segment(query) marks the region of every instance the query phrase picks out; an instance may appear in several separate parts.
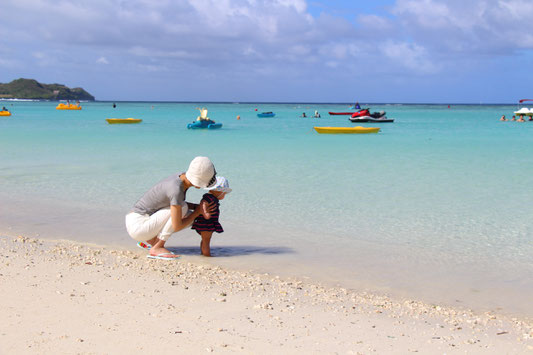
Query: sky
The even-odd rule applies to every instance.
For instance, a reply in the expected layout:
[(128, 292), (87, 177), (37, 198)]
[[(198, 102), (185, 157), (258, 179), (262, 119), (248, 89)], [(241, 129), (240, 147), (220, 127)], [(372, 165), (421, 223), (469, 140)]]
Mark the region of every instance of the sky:
[(82, 87), (100, 100), (263, 102), (460, 103), (514, 103), (523, 98), (533, 98), (533, 0), (392, 0), (354, 1), (276, 0), (0, 0), (0, 82), (5, 83), (18, 78), (32, 78), (44, 83), (60, 83), (72, 87)]

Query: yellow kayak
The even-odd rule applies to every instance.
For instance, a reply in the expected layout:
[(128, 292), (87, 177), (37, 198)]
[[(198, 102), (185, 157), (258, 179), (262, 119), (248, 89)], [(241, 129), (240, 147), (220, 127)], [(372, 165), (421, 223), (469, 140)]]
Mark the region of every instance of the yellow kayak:
[(109, 118), (105, 120), (110, 124), (127, 124), (138, 123), (142, 121), (142, 119), (128, 118)]
[(7, 111), (0, 111), (0, 116), (11, 116), (11, 112)]
[(80, 110), (82, 109), (81, 105), (78, 105), (70, 104), (69, 105), (61, 103), (56, 106), (57, 111), (58, 110)]
[(354, 127), (313, 127), (318, 133), (333, 134), (347, 134), (376, 133), (380, 131), (380, 128), (376, 127), (367, 127), (358, 126)]

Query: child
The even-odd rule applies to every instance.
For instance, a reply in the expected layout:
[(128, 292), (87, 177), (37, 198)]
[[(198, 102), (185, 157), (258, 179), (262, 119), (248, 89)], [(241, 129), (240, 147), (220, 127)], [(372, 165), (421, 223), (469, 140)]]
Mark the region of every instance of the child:
[(223, 177), (218, 177), (217, 176), (215, 186), (206, 189), (210, 192), (203, 195), (202, 200), (206, 202), (202, 206), (214, 202), (216, 207), (214, 211), (210, 213), (205, 208), (200, 216), (195, 219), (192, 228), (200, 234), (202, 239), (200, 246), (202, 256), (211, 256), (210, 251), (210, 242), (213, 232), (222, 233), (223, 229), (218, 220), (219, 218), (219, 201), (224, 199), (225, 195), (233, 191), (229, 187), (229, 183), (227, 179)]

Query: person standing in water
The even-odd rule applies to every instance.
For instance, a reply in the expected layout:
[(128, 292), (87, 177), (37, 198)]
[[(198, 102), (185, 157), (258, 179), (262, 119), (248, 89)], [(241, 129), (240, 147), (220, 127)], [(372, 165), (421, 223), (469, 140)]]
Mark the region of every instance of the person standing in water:
[[(215, 210), (211, 212), (206, 211), (196, 218), (191, 228), (196, 231), (202, 238), (200, 246), (202, 256), (211, 256), (210, 242), (213, 232), (223, 233), (224, 231), (219, 221), (219, 217), (220, 213), (219, 208), (219, 201), (224, 199), (226, 195), (232, 191), (226, 178), (218, 176), (214, 186), (206, 189), (210, 191), (202, 196), (201, 206), (207, 206), (207, 203), (212, 202), (215, 204)], [(206, 203), (202, 204), (205, 200)]]

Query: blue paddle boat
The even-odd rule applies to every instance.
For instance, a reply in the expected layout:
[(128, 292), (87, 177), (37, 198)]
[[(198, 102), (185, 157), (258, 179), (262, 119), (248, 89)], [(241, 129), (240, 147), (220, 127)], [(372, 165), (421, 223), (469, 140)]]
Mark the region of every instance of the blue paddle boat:
[(267, 117), (274, 117), (275, 115), (275, 113), (271, 112), (265, 112), (257, 114), (257, 116), (262, 118)]
[(187, 127), (189, 129), (218, 129), (222, 127), (222, 123), (217, 123), (207, 117), (207, 112), (208, 112), (206, 108), (199, 109), (200, 111), (200, 116), (197, 117), (196, 121), (193, 122), (188, 124)]
[(203, 120), (199, 121), (196, 121), (192, 123), (189, 123), (187, 126), (188, 129), (218, 129), (222, 127), (222, 123), (215, 123), (214, 121), (210, 120)]

